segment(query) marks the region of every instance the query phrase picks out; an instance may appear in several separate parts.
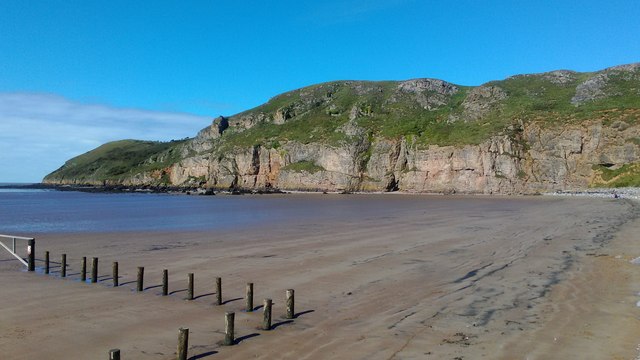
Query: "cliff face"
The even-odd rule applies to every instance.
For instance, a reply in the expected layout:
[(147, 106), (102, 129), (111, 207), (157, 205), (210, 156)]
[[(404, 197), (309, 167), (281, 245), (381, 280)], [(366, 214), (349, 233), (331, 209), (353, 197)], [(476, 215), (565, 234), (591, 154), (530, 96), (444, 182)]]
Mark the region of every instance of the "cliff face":
[[(171, 184), (193, 184), (195, 179), (210, 187), (225, 188), (308, 190), (319, 191), (384, 191), (481, 193), (490, 194), (532, 193), (545, 191), (583, 189), (601, 181), (599, 167), (614, 168), (640, 161), (640, 147), (629, 139), (640, 139), (640, 128), (619, 122), (612, 126), (606, 126), (598, 121), (557, 128), (544, 128), (535, 124), (511, 128), (508, 135), (494, 136), (478, 145), (452, 146), (431, 145), (422, 150), (411, 138), (394, 139), (377, 139), (336, 147), (316, 143), (308, 144), (288, 142), (276, 149), (259, 146), (233, 151), (218, 157), (207, 154), (191, 157), (173, 165), (170, 170)], [(296, 167), (295, 164), (314, 164), (313, 168)]]
[[(145, 162), (147, 168), (137, 164), (119, 175), (107, 178), (68, 176), (69, 163), (44, 179), (51, 183), (74, 183), (163, 184), (225, 188), (331, 191), (389, 191), (505, 194), (582, 189), (595, 185), (625, 186), (640, 183), (640, 169), (636, 168), (640, 155), (640, 66), (633, 64), (586, 74), (565, 71), (519, 76), (473, 88), (463, 87), (432, 79), (419, 79), (400, 82), (340, 82), (323, 84), (280, 95), (263, 106), (229, 118), (219, 117), (192, 139), (155, 155), (162, 165), (153, 167), (153, 156)], [(168, 157), (176, 160), (168, 164)]]

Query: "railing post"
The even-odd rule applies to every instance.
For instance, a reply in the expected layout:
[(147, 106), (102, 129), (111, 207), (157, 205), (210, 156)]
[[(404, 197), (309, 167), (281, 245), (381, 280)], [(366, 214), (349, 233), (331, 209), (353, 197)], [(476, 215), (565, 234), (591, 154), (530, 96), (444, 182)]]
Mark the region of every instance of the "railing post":
[(14, 236), (12, 239), (12, 246), (13, 252), (15, 255), (16, 251), (16, 239)]
[(86, 282), (87, 266), (87, 259), (86, 257), (82, 257), (81, 270), (81, 280), (82, 282)]
[(66, 265), (67, 267), (66, 261), (67, 259), (66, 254), (62, 254), (61, 257), (61, 276), (62, 278), (66, 277)]
[(113, 283), (113, 287), (118, 287), (119, 285), (119, 279), (118, 262), (113, 262), (112, 267), (112, 273)]
[(287, 290), (286, 291), (286, 318), (289, 319), (293, 319), (295, 316), (294, 306), (295, 302), (294, 297), (294, 291), (293, 289), (289, 289)]
[(246, 295), (245, 299), (246, 301), (246, 305), (245, 309), (248, 313), (253, 311), (253, 283), (247, 283), (246, 288)]
[(188, 351), (188, 347), (189, 329), (187, 328), (179, 328), (179, 336), (177, 348), (177, 360), (187, 360)]
[(91, 279), (91, 283), (97, 283), (98, 273), (98, 259), (97, 257), (93, 257), (92, 260), (92, 268)]
[(222, 305), (222, 282), (221, 277), (216, 277), (216, 304), (218, 305)]
[(28, 271), (32, 272), (35, 271), (35, 239), (29, 239), (27, 248), (28, 252)]
[(167, 296), (168, 294), (168, 269), (164, 269), (163, 271), (162, 284), (162, 296)]
[(121, 360), (120, 354), (120, 350), (118, 349), (111, 349), (109, 352), (109, 360)]
[(264, 299), (263, 318), (263, 330), (271, 330), (272, 322), (272, 299)]
[(224, 345), (229, 346), (234, 345), (235, 341), (234, 332), (234, 323), (235, 313), (233, 312), (226, 312), (225, 317), (225, 334)]
[(45, 274), (49, 274), (50, 272), (50, 255), (49, 251), (46, 251), (45, 254)]
[(194, 299), (194, 273), (189, 273), (188, 276), (188, 285), (187, 300), (189, 300), (190, 301)]
[(138, 267), (137, 276), (137, 290), (138, 292), (142, 292), (143, 291), (144, 273), (144, 267)]

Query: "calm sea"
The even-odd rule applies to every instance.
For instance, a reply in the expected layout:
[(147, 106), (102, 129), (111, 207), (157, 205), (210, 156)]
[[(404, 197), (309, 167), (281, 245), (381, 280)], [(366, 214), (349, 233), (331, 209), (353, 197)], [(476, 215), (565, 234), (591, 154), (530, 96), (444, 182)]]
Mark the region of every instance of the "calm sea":
[(134, 193), (90, 193), (66, 191), (0, 188), (0, 234), (30, 236), (40, 233), (159, 231), (178, 231), (227, 230), (268, 225), (280, 226), (287, 223), (315, 227), (333, 223), (350, 224), (356, 226), (380, 220), (402, 220), (406, 215), (429, 214), (429, 217), (454, 211), (457, 215), (468, 213), (474, 216), (495, 216), (520, 208), (523, 202), (537, 202), (532, 199), (476, 197), (405, 195), (274, 194), (268, 195), (221, 195), (211, 196)]
[(235, 196), (227, 195), (207, 196), (131, 193), (89, 193), (65, 191), (16, 189), (0, 189), (0, 234), (6, 234), (30, 236), (39, 233), (150, 231), (193, 231), (259, 226), (266, 223), (295, 222), (311, 222), (317, 224), (327, 221), (340, 221), (347, 218), (353, 219), (380, 216), (396, 210), (411, 208), (411, 204), (420, 207), (416, 200), (389, 201), (391, 197), (348, 195), (251, 195)]
[(0, 189), (0, 233), (9, 234), (23, 234), (63, 232), (98, 232), (143, 231), (192, 230), (223, 229), (232, 227), (258, 225), (266, 221), (275, 221), (286, 209), (272, 209), (259, 199), (241, 196), (213, 196), (215, 197), (135, 193), (129, 194), (91, 193), (45, 190)]

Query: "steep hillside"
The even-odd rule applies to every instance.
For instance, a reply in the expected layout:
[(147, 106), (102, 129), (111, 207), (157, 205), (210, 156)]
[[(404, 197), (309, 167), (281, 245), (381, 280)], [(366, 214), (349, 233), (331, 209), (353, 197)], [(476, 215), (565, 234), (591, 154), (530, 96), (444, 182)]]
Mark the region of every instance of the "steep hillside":
[(474, 87), (461, 86), (434, 79), (416, 79), (397, 82), (340, 81), (320, 84), (278, 95), (265, 104), (234, 116), (218, 118), (189, 141), (166, 144), (129, 142), (108, 144), (71, 160), (43, 180), (48, 183), (70, 183), (199, 186), (216, 188), (392, 191), (490, 193), (525, 193), (561, 189), (577, 189), (598, 185), (623, 186), (640, 183), (640, 135), (640, 63), (615, 67), (592, 73), (561, 71), (529, 75), (520, 75)]
[(159, 174), (159, 178), (166, 177), (166, 173), (162, 174), (162, 170), (180, 160), (180, 154), (176, 149), (186, 141), (159, 142), (130, 140), (122, 140), (108, 143), (77, 157), (70, 159), (59, 169), (46, 176), (47, 181), (64, 184), (117, 184), (123, 182), (141, 173)]

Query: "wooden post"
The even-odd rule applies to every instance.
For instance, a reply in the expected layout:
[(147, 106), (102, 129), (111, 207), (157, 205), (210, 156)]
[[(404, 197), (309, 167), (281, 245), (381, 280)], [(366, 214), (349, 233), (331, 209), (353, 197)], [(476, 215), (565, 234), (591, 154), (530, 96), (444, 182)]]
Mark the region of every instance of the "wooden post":
[(267, 330), (267, 331), (271, 329), (272, 317), (272, 299), (264, 299), (263, 316), (263, 330)]
[(113, 287), (118, 287), (119, 285), (119, 275), (118, 262), (113, 262), (112, 267), (112, 273), (113, 283)]
[(248, 312), (252, 312), (253, 310), (253, 283), (247, 283), (246, 288), (246, 311)]
[(32, 272), (35, 271), (35, 240), (33, 239), (29, 239), (28, 242), (27, 250), (28, 254), (28, 271)]
[(295, 304), (294, 297), (294, 289), (290, 289), (286, 290), (286, 318), (288, 319), (292, 319), (295, 317), (294, 304)]
[(187, 360), (188, 351), (188, 347), (189, 329), (187, 328), (179, 328), (179, 336), (177, 348), (177, 360)]
[(121, 359), (120, 354), (120, 350), (118, 349), (111, 349), (109, 352), (109, 360), (119, 360)]
[(98, 259), (97, 257), (93, 257), (92, 260), (92, 266), (91, 283), (97, 283), (98, 273)]
[(137, 276), (137, 290), (138, 292), (142, 292), (143, 291), (144, 273), (144, 267), (138, 267)]
[(233, 312), (226, 312), (225, 317), (225, 334), (224, 345), (229, 346), (234, 345), (235, 341), (234, 334), (234, 321), (235, 313)]
[(66, 277), (66, 254), (62, 254), (61, 257), (61, 277)]
[(221, 277), (216, 277), (216, 299), (217, 297), (216, 304), (218, 305), (222, 305), (222, 284)]
[(82, 257), (81, 272), (81, 281), (85, 282), (86, 280), (86, 274), (87, 270), (86, 265), (86, 257)]
[(194, 299), (194, 273), (189, 273), (188, 276), (188, 285), (187, 300), (189, 300), (189, 301)]
[(167, 296), (168, 294), (168, 270), (166, 269), (163, 270), (162, 285), (162, 294), (163, 296)]
[(49, 274), (50, 272), (50, 255), (49, 251), (46, 251), (45, 254), (45, 274)]

